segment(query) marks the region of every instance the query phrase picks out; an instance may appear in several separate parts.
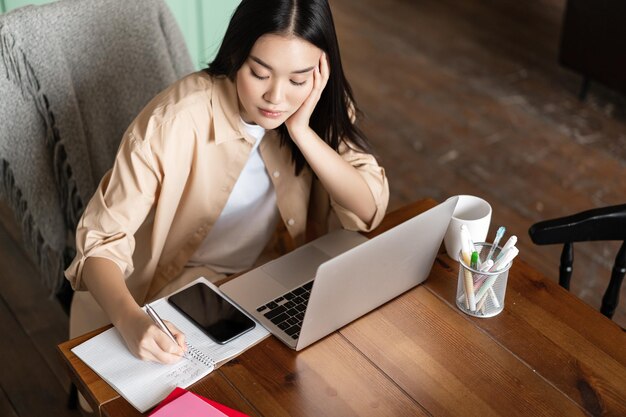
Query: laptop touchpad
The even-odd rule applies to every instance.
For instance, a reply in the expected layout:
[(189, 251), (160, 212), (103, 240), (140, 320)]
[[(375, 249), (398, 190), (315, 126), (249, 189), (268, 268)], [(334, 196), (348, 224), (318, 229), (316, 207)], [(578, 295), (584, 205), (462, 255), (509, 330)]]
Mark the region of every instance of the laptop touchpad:
[(330, 256), (310, 244), (294, 251), (280, 258), (261, 267), (263, 271), (270, 275), (277, 281), (286, 287), (286, 289), (291, 289), (298, 286), (315, 277), (316, 272), (319, 265), (331, 258)]

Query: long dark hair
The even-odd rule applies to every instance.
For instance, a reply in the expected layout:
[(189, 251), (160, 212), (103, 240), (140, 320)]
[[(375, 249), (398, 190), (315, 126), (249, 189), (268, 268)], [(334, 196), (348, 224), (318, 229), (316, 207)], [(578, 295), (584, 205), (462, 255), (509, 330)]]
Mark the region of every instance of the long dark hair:
[[(212, 76), (226, 76), (234, 80), (237, 72), (245, 62), (258, 38), (266, 34), (294, 35), (311, 43), (326, 53), (330, 68), (329, 79), (314, 110), (310, 119), (310, 127), (336, 152), (342, 139), (346, 141), (347, 145), (360, 151), (371, 153), (372, 149), (363, 133), (352, 123), (351, 115), (356, 116), (360, 114), (353, 97), (352, 90), (344, 74), (332, 14), (327, 0), (242, 0), (232, 17), (217, 55), (205, 71)], [(283, 124), (277, 128), (281, 141), (281, 145), (290, 147), (296, 175), (300, 173), (306, 164), (305, 158), (290, 137), (287, 127)]]

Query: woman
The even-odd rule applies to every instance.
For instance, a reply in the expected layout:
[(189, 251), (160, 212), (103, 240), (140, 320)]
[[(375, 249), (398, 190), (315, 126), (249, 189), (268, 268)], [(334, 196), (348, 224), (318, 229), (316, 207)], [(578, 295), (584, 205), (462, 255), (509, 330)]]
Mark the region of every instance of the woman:
[(352, 123), (357, 109), (343, 72), (331, 13), (327, 0), (243, 0), (235, 11), (218, 54), (207, 70), (189, 75), (161, 93), (146, 106), (125, 133), (112, 170), (105, 175), (83, 215), (77, 229), (77, 255), (65, 274), (76, 291), (69, 325), (72, 337), (111, 321), (116, 326), (132, 353), (143, 359), (164, 363), (177, 362), (185, 349), (184, 336), (168, 323), (179, 344), (172, 342), (140, 308), (141, 304), (168, 294), (202, 275), (215, 282), (227, 275), (251, 267), (281, 221), (296, 245), (325, 231), (334, 218), (346, 229), (369, 231), (378, 225), (385, 213), (389, 194), (384, 172), (371, 154), (366, 139)]

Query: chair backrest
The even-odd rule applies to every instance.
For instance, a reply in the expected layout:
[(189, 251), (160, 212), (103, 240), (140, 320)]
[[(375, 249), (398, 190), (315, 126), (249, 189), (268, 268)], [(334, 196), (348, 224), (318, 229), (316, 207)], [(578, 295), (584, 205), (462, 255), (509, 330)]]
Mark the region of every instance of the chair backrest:
[(613, 89), (626, 94), (626, 56), (623, 52), (626, 41), (626, 26), (623, 19), (626, 14), (626, 3), (622, 0), (568, 0), (563, 18), (559, 56), (559, 60), (561, 64), (580, 73), (584, 76), (596, 80)]
[(617, 205), (584, 211), (570, 216), (543, 221), (530, 226), (529, 233), (532, 241), (537, 245), (554, 244), (563, 244), (559, 270), (559, 284), (569, 290), (570, 280), (572, 275), (574, 254), (572, 245), (576, 242), (611, 240), (623, 241), (615, 259), (609, 284), (602, 300), (601, 311), (607, 317), (612, 318), (619, 302), (621, 284), (626, 273), (626, 205)]
[(63, 283), (64, 256), (71, 257), (74, 231), (82, 211), (104, 173), (110, 168), (123, 133), (135, 116), (148, 101), (167, 86), (194, 70), (181, 33), (163, 0), (61, 0), (44, 6), (27, 6), (0, 16), (0, 177), (0, 194), (9, 202), (22, 226), (23, 235), (33, 259), (39, 266), (44, 284), (54, 293)]

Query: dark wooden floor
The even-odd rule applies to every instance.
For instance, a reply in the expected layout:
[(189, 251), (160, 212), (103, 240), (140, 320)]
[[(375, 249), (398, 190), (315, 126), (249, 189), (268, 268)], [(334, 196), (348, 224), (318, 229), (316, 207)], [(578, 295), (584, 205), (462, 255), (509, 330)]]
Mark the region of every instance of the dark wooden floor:
[[(364, 128), (375, 144), (390, 179), (392, 208), (420, 197), (431, 196), (439, 200), (458, 194), (474, 194), (484, 197), (492, 204), (493, 214), (490, 240), (500, 224), (518, 236), (521, 256), (546, 275), (556, 280), (561, 247), (537, 247), (529, 240), (527, 230), (534, 222), (596, 207), (624, 203), (626, 192), (626, 99), (594, 84), (585, 103), (577, 99), (581, 77), (557, 64), (559, 33), (565, 0), (500, 1), (458, 0), (337, 0), (333, 3), (345, 67), (359, 103), (367, 117)], [(594, 307), (598, 307), (619, 245), (615, 242), (601, 243), (576, 244), (572, 291)], [(626, 327), (626, 308), (623, 300), (614, 320)]]
[(19, 230), (11, 220), (12, 215), (3, 203), (0, 207), (0, 317), (0, 404), (0, 417), (24, 416), (33, 417), (40, 416), (79, 417), (82, 413), (68, 410), (66, 406), (70, 381), (65, 369), (56, 350), (56, 345), (68, 338), (68, 320), (59, 303), (49, 298), (48, 293), (39, 282), (36, 269), (23, 252)]
[[(581, 103), (576, 97), (581, 78), (557, 65), (557, 51), (564, 0), (499, 1), (459, 0), (332, 0), (345, 68), (359, 102), (367, 117), (363, 127), (377, 148), (391, 183), (391, 208), (428, 195), (440, 200), (452, 195), (466, 193), (480, 195), (490, 201), (494, 209), (491, 238), (496, 227), (502, 225), (520, 238), (521, 257), (556, 281), (560, 247), (534, 247), (527, 237), (527, 228), (536, 221), (599, 206), (623, 203), (626, 189), (626, 99), (594, 84), (587, 101)], [(67, 318), (38, 282), (36, 271), (19, 247), (19, 233), (5, 207), (0, 210), (0, 312), (0, 416), (78, 416), (64, 408), (69, 381), (55, 351), (55, 345), (67, 337)], [(597, 308), (618, 246), (601, 243), (577, 245), (572, 291)], [(624, 300), (614, 320), (626, 327)]]

